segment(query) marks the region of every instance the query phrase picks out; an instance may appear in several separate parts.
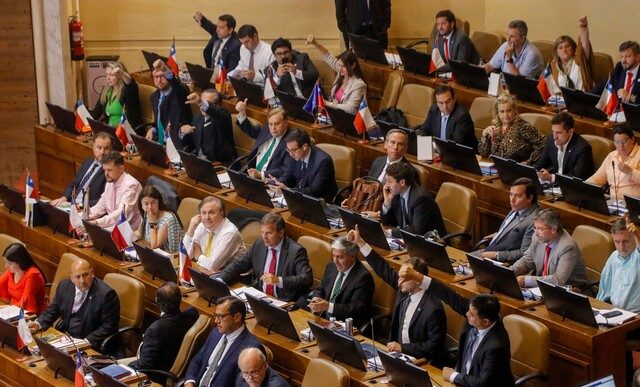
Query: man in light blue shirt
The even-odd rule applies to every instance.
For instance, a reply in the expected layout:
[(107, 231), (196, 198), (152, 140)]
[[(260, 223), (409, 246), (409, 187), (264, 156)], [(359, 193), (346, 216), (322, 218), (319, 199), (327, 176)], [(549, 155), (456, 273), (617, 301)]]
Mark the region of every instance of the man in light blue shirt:
[(611, 303), (615, 307), (636, 313), (640, 312), (640, 250), (637, 249), (640, 242), (640, 230), (633, 223), (625, 224), (625, 219), (620, 219), (613, 224), (611, 231), (616, 250), (611, 254), (606, 263), (601, 276), (597, 299)]
[(518, 75), (518, 74), (537, 79), (544, 69), (544, 60), (540, 52), (537, 47), (530, 43), (527, 39), (528, 28), (526, 23), (521, 20), (514, 20), (509, 23), (507, 33), (507, 41), (500, 46), (490, 61), (484, 65), (487, 74), (497, 69), (510, 74)]

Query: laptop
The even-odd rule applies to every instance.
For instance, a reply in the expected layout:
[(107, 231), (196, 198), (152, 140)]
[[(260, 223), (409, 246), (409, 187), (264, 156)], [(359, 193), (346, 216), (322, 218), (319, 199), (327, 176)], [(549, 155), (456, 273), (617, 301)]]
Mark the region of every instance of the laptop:
[(586, 209), (609, 216), (611, 214), (605, 198), (605, 190), (601, 187), (584, 181), (579, 178), (557, 174), (556, 178), (562, 194), (563, 201), (578, 207), (578, 210)]
[(389, 65), (385, 55), (384, 49), (378, 40), (371, 39), (367, 37), (348, 33), (348, 37), (351, 43), (351, 46), (357, 57), (364, 60), (385, 65)]
[(427, 370), (419, 367), (410, 362), (405, 361), (383, 351), (378, 351), (378, 355), (385, 371), (388, 382), (393, 385), (398, 386), (425, 387), (431, 387), (432, 383)]
[(8, 346), (16, 350), (20, 350), (18, 347), (17, 339), (18, 335), (17, 327), (10, 322), (4, 319), (0, 319), (0, 341), (2, 347)]
[(640, 226), (640, 198), (624, 195), (624, 199), (630, 220), (637, 226)]
[(327, 106), (326, 109), (331, 121), (332, 126), (336, 132), (343, 134), (344, 137), (350, 136), (356, 138), (362, 138), (363, 135), (358, 133), (354, 125), (355, 115), (340, 109), (331, 108)]
[(48, 368), (54, 371), (54, 376), (56, 379), (59, 375), (73, 382), (75, 380), (76, 362), (71, 356), (55, 348), (55, 347), (44, 340), (34, 335), (34, 339), (40, 351), (40, 352), (46, 363)]
[(598, 327), (596, 320), (595, 315), (590, 303), (588, 297), (580, 294), (569, 291), (562, 286), (555, 285), (541, 280), (537, 280), (538, 285), (546, 307), (549, 311), (562, 316), (563, 320), (567, 318), (592, 327)]
[(38, 205), (44, 214), (46, 219), (47, 225), (52, 229), (54, 234), (60, 233), (69, 237), (73, 237), (73, 232), (69, 230), (69, 212), (60, 209), (52, 205), (48, 202), (38, 200)]
[(247, 203), (250, 201), (270, 208), (274, 207), (264, 182), (253, 178), (243, 173), (226, 168), (227, 172), (238, 197), (245, 199)]
[(152, 164), (162, 168), (167, 168), (169, 161), (163, 146), (157, 142), (148, 140), (144, 137), (135, 134), (131, 134), (132, 139), (140, 156), (141, 160), (147, 162), (147, 167)]
[(107, 374), (92, 366), (89, 366), (92, 375), (95, 382), (98, 387), (128, 387), (128, 385), (115, 378), (114, 378)]
[(357, 224), (362, 238), (367, 241), (370, 245), (387, 250), (392, 250), (380, 222), (370, 218), (365, 217), (356, 212), (339, 207), (339, 211), (345, 227), (348, 231), (354, 229)]
[(364, 353), (359, 341), (351, 336), (324, 327), (312, 321), (307, 321), (320, 351), (333, 359), (336, 359), (350, 366), (362, 371), (367, 371), (365, 361), (367, 357)]
[(469, 87), (486, 91), (489, 85), (489, 78), (483, 66), (475, 65), (460, 61), (453, 60), (449, 60), (449, 65), (457, 83)]
[(529, 178), (536, 187), (537, 192), (540, 194), (544, 194), (544, 188), (538, 177), (537, 172), (533, 166), (521, 164), (514, 160), (491, 155), (490, 157), (493, 161), (499, 177), (502, 183), (509, 186), (517, 179), (523, 177)]
[(580, 118), (585, 117), (594, 119), (600, 121), (607, 121), (608, 117), (606, 113), (595, 107), (599, 103), (600, 96), (594, 94), (586, 93), (580, 90), (571, 89), (563, 87), (560, 87), (563, 97), (565, 101), (566, 107), (569, 112), (579, 116)]
[(199, 297), (208, 302), (208, 308), (219, 298), (227, 296), (231, 294), (228, 286), (224, 283), (196, 270), (191, 267), (188, 267), (189, 273), (199, 295)]
[(410, 256), (415, 257), (423, 257), (429, 266), (449, 274), (454, 275), (456, 274), (444, 245), (430, 240), (422, 236), (411, 233), (405, 230), (400, 229), (401, 235)]
[(287, 114), (290, 119), (294, 119), (310, 123), (314, 123), (314, 116), (303, 110), (303, 108), (307, 101), (306, 99), (300, 98), (295, 95), (283, 92), (279, 90), (275, 90), (276, 97), (278, 98)]
[(640, 131), (640, 105), (636, 104), (626, 103), (628, 102), (622, 102), (621, 106), (624, 111), (626, 121), (626, 125), (630, 128), (637, 132)]
[(291, 318), (288, 311), (272, 304), (268, 297), (259, 299), (245, 292), (246, 299), (258, 323), (267, 329), (269, 334), (273, 331), (280, 334), (285, 337), (297, 342), (299, 342), (300, 338)]
[(537, 87), (539, 81), (538, 80), (520, 75), (516, 75), (503, 72), (502, 74), (505, 80), (505, 82), (510, 94), (515, 95), (518, 100), (531, 103), (537, 105), (542, 106), (546, 105), (546, 101), (544, 101)]
[(430, 75), (429, 70), (431, 58), (431, 55), (417, 51), (413, 49), (407, 48), (400, 46), (396, 46), (397, 51), (400, 57), (405, 71), (413, 72), (418, 75), (428, 76)]
[(168, 58), (155, 53), (143, 50), (141, 50), (145, 60), (149, 68), (149, 71), (153, 71), (153, 64), (157, 59), (161, 59), (166, 65)]
[(331, 228), (328, 218), (339, 218), (340, 216), (336, 206), (332, 208), (326, 207), (324, 200), (317, 198), (286, 188), (282, 188), (282, 192), (285, 199), (291, 215), (300, 219), (301, 223), (307, 222), (326, 228)]
[(486, 288), (490, 289), (491, 293), (495, 291), (519, 300), (525, 300), (521, 289), (518, 283), (514, 272), (510, 268), (496, 264), (489, 260), (477, 257), (468, 253), (466, 255), (471, 269), (473, 272), (476, 283)]
[(138, 244), (134, 243), (134, 248), (143, 267), (144, 271), (152, 275), (152, 281), (156, 278), (171, 282), (178, 283), (176, 270), (173, 265), (173, 260), (163, 255), (157, 253), (151, 249)]
[(214, 167), (211, 161), (197, 157), (196, 155), (178, 150), (179, 155), (185, 169), (187, 176), (195, 180), (196, 184), (200, 182), (215, 188), (223, 188), (219, 180)]
[(588, 383), (587, 384), (583, 384), (579, 387), (616, 387), (615, 381), (613, 375), (609, 375), (604, 377)]
[(115, 140), (113, 144), (113, 150), (120, 152), (124, 151), (123, 145), (116, 134), (116, 129), (102, 122), (95, 120), (92, 118), (88, 118), (89, 125), (94, 133), (101, 132), (107, 133), (111, 135)]
[(455, 170), (462, 170), (477, 175), (482, 176), (483, 174), (474, 150), (470, 147), (459, 144), (451, 140), (443, 140), (437, 137), (433, 137), (433, 140), (437, 146), (439, 154), (442, 160), (442, 163), (451, 167)]
[(211, 81), (212, 75), (213, 77), (214, 70), (195, 64), (194, 64), (185, 61), (187, 69), (192, 80), (195, 86), (204, 91), (205, 90), (211, 88), (215, 88), (215, 85)]
[(263, 87), (261, 85), (250, 82), (245, 79), (241, 79), (232, 77), (228, 77), (232, 85), (237, 96), (239, 101), (242, 100), (247, 99), (250, 104), (263, 108), (265, 106), (264, 97)]
[(15, 212), (21, 215), (25, 216), (25, 200), (22, 194), (18, 191), (4, 184), (0, 184), (0, 199), (3, 203), (5, 208), (9, 211), (9, 213)]
[(111, 233), (97, 225), (96, 225), (85, 220), (83, 220), (84, 228), (90, 237), (94, 248), (100, 252), (100, 256), (107, 255), (120, 260), (123, 259), (123, 252), (119, 251), (111, 237)]
[(75, 135), (79, 134), (75, 126), (75, 114), (74, 112), (48, 102), (45, 103), (52, 118), (56, 127), (71, 134)]

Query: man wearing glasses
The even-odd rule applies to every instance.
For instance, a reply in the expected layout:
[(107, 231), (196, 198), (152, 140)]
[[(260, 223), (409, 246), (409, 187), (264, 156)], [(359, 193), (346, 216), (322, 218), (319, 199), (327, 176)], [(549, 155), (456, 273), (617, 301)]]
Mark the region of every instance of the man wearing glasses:
[(231, 296), (218, 298), (216, 305), (216, 311), (213, 316), (216, 326), (211, 332), (204, 345), (193, 358), (190, 362), (185, 377), (184, 387), (232, 386), (240, 370), (238, 366), (238, 358), (243, 349), (253, 347), (262, 349), (261, 342), (245, 327), (246, 307), (241, 299)]
[(246, 348), (241, 353), (238, 360), (238, 366), (240, 370), (235, 382), (235, 387), (289, 387), (289, 385), (278, 373), (268, 366), (266, 357), (258, 348)]
[(559, 214), (554, 209), (541, 209), (534, 217), (534, 236), (531, 244), (522, 257), (513, 264), (512, 268), (521, 287), (538, 287), (537, 280), (542, 280), (557, 285), (563, 286), (568, 285), (579, 288), (587, 284), (586, 270), (581, 252), (573, 238), (562, 226)]
[(277, 90), (302, 98), (308, 98), (311, 93), (313, 87), (318, 78), (319, 74), (315, 66), (306, 53), (301, 53), (293, 49), (289, 40), (282, 38), (278, 38), (271, 44), (271, 49), (276, 59), (264, 70), (266, 75), (271, 74), (274, 81), (277, 86)]

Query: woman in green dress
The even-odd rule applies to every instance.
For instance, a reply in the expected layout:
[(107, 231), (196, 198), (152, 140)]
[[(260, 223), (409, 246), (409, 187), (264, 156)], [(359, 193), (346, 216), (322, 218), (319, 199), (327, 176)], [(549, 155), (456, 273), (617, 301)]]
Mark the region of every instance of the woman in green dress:
[(113, 127), (117, 126), (124, 110), (127, 119), (132, 127), (134, 128), (141, 124), (140, 111), (140, 106), (137, 83), (126, 70), (126, 68), (119, 62), (109, 62), (105, 69), (106, 75), (106, 84), (101, 93), (100, 98), (91, 112), (92, 118), (106, 123)]

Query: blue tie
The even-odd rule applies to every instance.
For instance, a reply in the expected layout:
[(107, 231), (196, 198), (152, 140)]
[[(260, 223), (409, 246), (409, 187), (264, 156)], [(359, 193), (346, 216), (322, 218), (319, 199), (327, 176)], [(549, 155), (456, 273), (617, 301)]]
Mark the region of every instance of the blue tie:
[[(472, 359), (472, 353), (474, 344), (479, 334), (478, 330), (476, 328), (472, 328), (469, 332), (469, 335), (467, 339), (467, 342), (464, 349), (463, 356), (463, 361), (461, 365), (462, 369), (459, 371), (463, 372), (468, 373), (467, 365)], [(470, 364), (469, 367), (470, 369)]]
[(301, 163), (301, 168), (298, 183), (298, 188), (302, 188), (306, 186), (307, 165), (307, 163), (303, 161)]
[(442, 140), (446, 140), (447, 139), (446, 132), (446, 127), (448, 119), (448, 115), (446, 116), (443, 115), (441, 118), (441, 124), (440, 137)]

